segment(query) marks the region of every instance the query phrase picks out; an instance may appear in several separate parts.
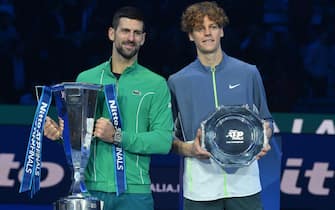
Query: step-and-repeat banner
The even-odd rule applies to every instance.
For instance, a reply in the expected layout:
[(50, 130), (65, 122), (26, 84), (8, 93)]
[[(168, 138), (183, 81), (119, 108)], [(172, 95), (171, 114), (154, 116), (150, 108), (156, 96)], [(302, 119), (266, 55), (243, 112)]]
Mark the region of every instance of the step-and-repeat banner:
[[(335, 115), (298, 114), (273, 113), (276, 124), (275, 129), (276, 134), (271, 143), (272, 149), (269, 154), (260, 160), (261, 178), (264, 190), (262, 195), (265, 203), (265, 210), (279, 210), (279, 204), (282, 209), (326, 209), (327, 205), (331, 210), (335, 204), (335, 172), (335, 161), (333, 156), (335, 145)], [(0, 194), (5, 196), (0, 196), (0, 204), (50, 204), (62, 197), (67, 195), (71, 184), (68, 167), (66, 163), (64, 152), (62, 145), (43, 138), (41, 189), (31, 200), (26, 193), (18, 193), (23, 170), (25, 154), (35, 107), (17, 106), (0, 106), (0, 131), (1, 135), (0, 154)], [(179, 183), (180, 172), (179, 167), (180, 157), (176, 155), (153, 155), (151, 172), (152, 182), (151, 188), (153, 192), (156, 210), (177, 210), (180, 206), (180, 195), (181, 187)]]

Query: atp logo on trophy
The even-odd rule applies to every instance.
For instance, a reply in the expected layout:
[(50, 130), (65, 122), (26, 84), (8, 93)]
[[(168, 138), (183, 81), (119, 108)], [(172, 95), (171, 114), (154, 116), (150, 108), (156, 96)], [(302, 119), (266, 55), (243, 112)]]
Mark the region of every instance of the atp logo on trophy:
[(227, 141), (227, 143), (243, 143), (244, 137), (244, 133), (243, 131), (235, 130), (229, 130), (227, 135), (226, 136), (226, 137), (231, 139), (231, 141)]

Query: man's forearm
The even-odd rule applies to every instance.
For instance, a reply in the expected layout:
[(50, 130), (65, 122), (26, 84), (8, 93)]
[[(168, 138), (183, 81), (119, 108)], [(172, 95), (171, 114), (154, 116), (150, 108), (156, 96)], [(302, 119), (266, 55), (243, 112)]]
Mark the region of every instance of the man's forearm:
[(172, 151), (175, 153), (186, 156), (191, 156), (191, 152), (190, 150), (191, 144), (188, 144), (178, 139), (174, 139), (173, 142), (172, 147)]

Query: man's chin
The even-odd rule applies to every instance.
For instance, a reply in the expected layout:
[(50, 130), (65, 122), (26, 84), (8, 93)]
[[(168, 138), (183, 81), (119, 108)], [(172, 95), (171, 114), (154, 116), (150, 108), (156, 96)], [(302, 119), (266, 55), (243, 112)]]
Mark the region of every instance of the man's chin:
[(200, 52), (204, 54), (211, 54), (217, 51), (217, 49), (201, 49)]
[(136, 54), (122, 54), (121, 54), (123, 58), (124, 56), (124, 58), (129, 60), (133, 58)]
[(126, 59), (132, 59), (137, 53), (137, 51), (132, 51), (122, 50), (124, 51), (118, 53), (122, 54), (120, 55)]

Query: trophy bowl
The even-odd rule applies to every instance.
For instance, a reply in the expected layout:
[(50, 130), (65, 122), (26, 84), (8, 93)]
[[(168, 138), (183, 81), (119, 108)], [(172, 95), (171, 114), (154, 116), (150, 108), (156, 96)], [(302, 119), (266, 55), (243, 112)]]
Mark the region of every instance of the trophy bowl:
[(206, 120), (201, 123), (202, 131), (202, 146), (210, 153), (212, 158), (220, 165), (224, 167), (242, 167), (250, 165), (256, 158), (255, 156), (260, 152), (263, 146), (264, 142), (263, 121), (259, 117), (256, 112), (249, 109), (248, 106), (242, 105), (244, 106), (221, 106), (212, 114)]

